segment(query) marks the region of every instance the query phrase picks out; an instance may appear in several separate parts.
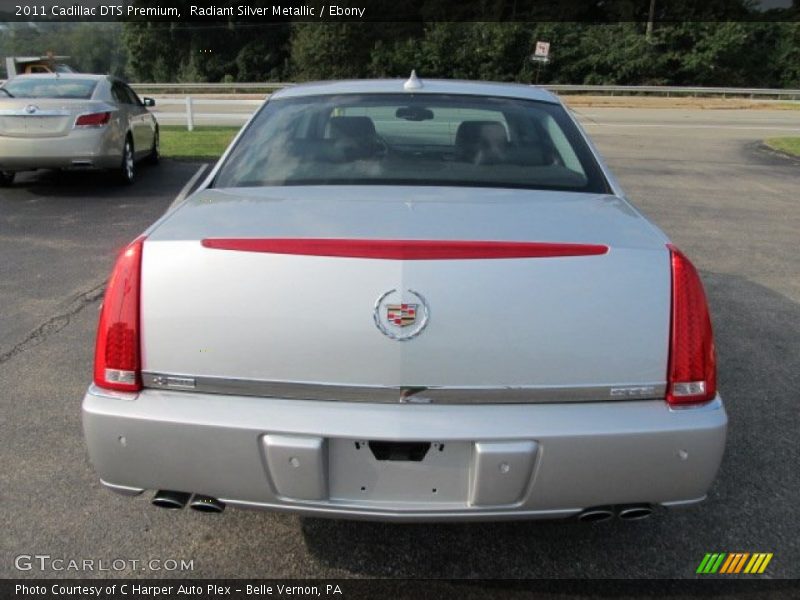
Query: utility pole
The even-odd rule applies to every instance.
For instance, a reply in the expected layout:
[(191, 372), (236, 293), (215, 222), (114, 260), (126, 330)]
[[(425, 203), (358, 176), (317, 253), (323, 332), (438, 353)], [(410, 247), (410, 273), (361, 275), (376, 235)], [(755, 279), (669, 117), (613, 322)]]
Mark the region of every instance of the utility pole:
[(652, 38), (653, 27), (655, 8), (655, 0), (650, 0), (649, 15), (648, 21), (646, 27), (646, 40), (649, 42)]

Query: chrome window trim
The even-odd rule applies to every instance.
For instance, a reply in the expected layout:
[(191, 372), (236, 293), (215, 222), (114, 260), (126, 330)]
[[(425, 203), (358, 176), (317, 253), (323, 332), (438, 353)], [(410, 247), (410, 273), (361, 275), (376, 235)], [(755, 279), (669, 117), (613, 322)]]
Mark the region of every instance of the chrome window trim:
[[(319, 383), (226, 378), (166, 373), (143, 372), (142, 377), (144, 387), (180, 391), (287, 399), (382, 403), (437, 404), (493, 404), (614, 401), (664, 399), (666, 391), (665, 382), (631, 384), (578, 386), (496, 386), (474, 387), (398, 386), (366, 386)], [(193, 387), (188, 384), (188, 380), (193, 380)], [(619, 390), (627, 390), (623, 395)], [(171, 381), (179, 382), (172, 386)]]

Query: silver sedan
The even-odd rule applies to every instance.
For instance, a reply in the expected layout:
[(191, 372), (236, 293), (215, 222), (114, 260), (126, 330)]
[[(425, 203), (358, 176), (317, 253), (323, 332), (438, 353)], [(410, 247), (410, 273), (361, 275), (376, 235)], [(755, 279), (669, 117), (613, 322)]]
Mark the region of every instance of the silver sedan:
[(16, 172), (25, 170), (75, 168), (80, 169), (112, 169), (121, 183), (132, 183), (135, 176), (135, 162), (143, 158), (156, 163), (159, 156), (159, 133), (157, 119), (146, 109), (155, 102), (147, 97), (142, 101), (132, 89), (123, 82), (110, 76), (81, 74), (46, 74), (16, 76), (0, 86), (0, 185), (12, 184)]
[(154, 489), (156, 506), (219, 512), (225, 505), (364, 519), (447, 520), (577, 517), (585, 521), (644, 518), (657, 506), (676, 507), (702, 502), (713, 481), (724, 451), (727, 417), (717, 388), (713, 333), (701, 279), (689, 259), (630, 203), (584, 133), (556, 96), (532, 86), (423, 80), (336, 82), (295, 86), (276, 93), (256, 114), (199, 189), (130, 244), (119, 258), (108, 285), (98, 329), (93, 382), (83, 401), (83, 419), (90, 457), (106, 488), (128, 495)]

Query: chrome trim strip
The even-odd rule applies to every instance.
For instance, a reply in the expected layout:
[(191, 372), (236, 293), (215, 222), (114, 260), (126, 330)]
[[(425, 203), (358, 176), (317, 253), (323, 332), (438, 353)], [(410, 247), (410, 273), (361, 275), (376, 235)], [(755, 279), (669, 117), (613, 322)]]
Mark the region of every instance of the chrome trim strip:
[(0, 112), (0, 116), (19, 116), (35, 118), (36, 117), (64, 117), (72, 115), (69, 110), (57, 109), (52, 109), (38, 110), (32, 113), (27, 112), (25, 109), (2, 109)]
[(671, 501), (659, 503), (664, 507), (669, 508), (679, 508), (688, 507), (706, 501), (707, 495), (700, 496), (702, 497), (687, 500)]
[(115, 493), (126, 496), (135, 496), (139, 495), (145, 491), (143, 488), (134, 487), (122, 485), (114, 484), (105, 481), (100, 479), (101, 484), (107, 489)]
[[(144, 372), (142, 378), (144, 387), (186, 392), (187, 387), (171, 386), (169, 381), (193, 379), (195, 383), (192, 392), (264, 397), (269, 398), (381, 403), (448, 404), (484, 404), (566, 402), (590, 402), (595, 401), (664, 399), (667, 385), (663, 382), (629, 385), (570, 386), (444, 387), (408, 386), (363, 386), (300, 382), (255, 380)], [(620, 395), (618, 390), (629, 390), (632, 392)]]
[(229, 506), (247, 509), (253, 509), (295, 513), (311, 516), (345, 517), (356, 520), (375, 520), (395, 522), (431, 522), (452, 520), (459, 521), (493, 521), (531, 519), (547, 519), (568, 518), (578, 514), (583, 510), (579, 508), (553, 509), (526, 509), (522, 510), (518, 507), (503, 508), (464, 508), (449, 506), (436, 510), (419, 510), (411, 509), (403, 510), (376, 508), (360, 505), (288, 501), (270, 502), (247, 501), (223, 498), (218, 499)]

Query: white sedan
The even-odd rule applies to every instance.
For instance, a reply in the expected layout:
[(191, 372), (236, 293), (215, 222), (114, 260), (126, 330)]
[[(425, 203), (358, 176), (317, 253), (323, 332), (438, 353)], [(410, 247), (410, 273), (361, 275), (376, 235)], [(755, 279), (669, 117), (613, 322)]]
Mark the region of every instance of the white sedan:
[(107, 288), (98, 331), (93, 382), (83, 400), (84, 427), (91, 460), (106, 488), (129, 495), (155, 489), (155, 505), (219, 512), (227, 505), (323, 516), (394, 520), (454, 520), (576, 517), (586, 521), (644, 518), (658, 506), (675, 507), (702, 502), (714, 479), (724, 451), (727, 417), (717, 390), (713, 334), (702, 283), (690, 260), (631, 205), (578, 124), (555, 96), (533, 86), (471, 82), (411, 80), (329, 82), (292, 87), (276, 93), (250, 121), (197, 192), (131, 243), (118, 259)]
[(134, 91), (123, 82), (110, 76), (66, 73), (16, 76), (0, 86), (0, 186), (11, 185), (17, 172), (40, 169), (105, 169), (113, 171), (120, 183), (129, 184), (135, 180), (135, 161), (145, 159), (153, 163), (159, 160), (159, 132), (157, 120), (147, 109), (156, 103), (148, 97), (142, 101)]

